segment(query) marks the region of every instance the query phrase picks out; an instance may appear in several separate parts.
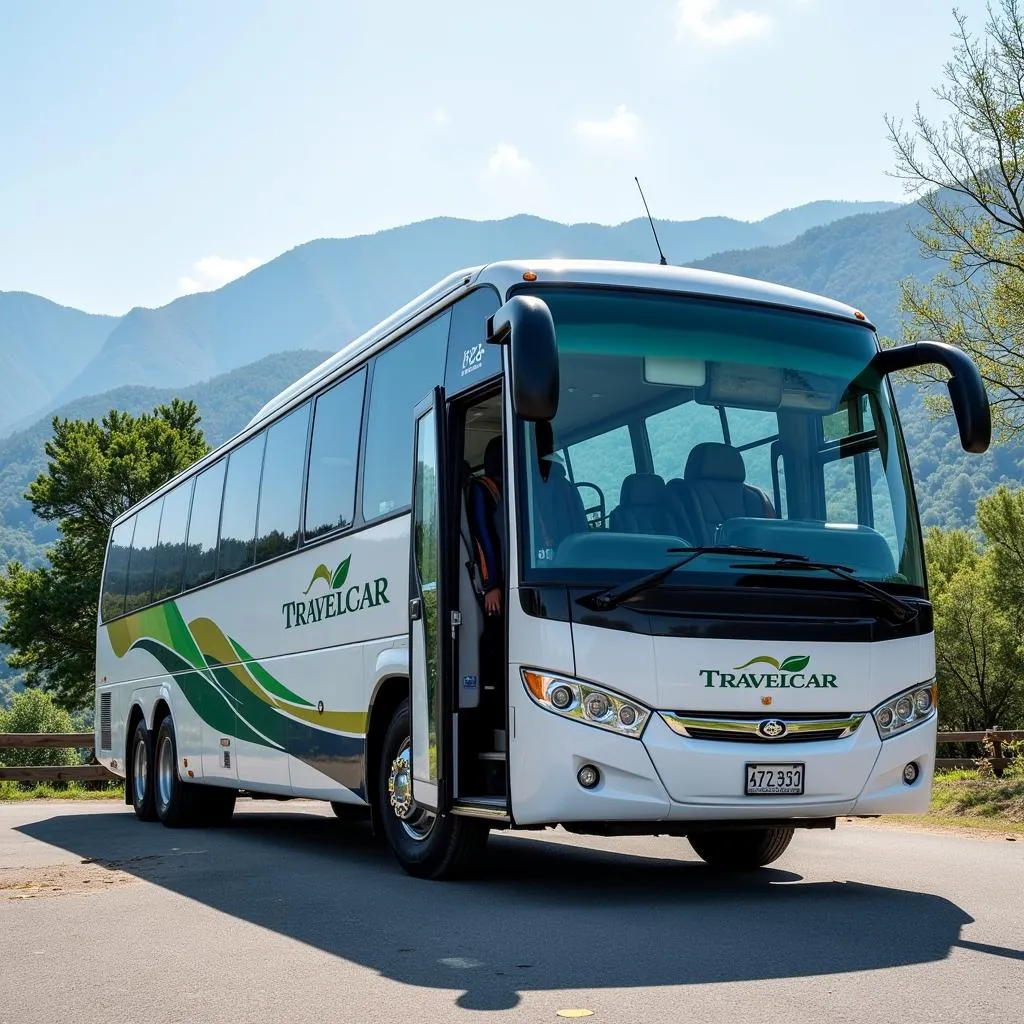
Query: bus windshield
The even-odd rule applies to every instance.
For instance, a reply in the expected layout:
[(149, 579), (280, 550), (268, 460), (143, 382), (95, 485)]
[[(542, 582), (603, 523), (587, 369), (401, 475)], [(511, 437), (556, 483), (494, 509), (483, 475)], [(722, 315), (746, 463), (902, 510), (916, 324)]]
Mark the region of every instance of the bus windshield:
[[(837, 565), (858, 578), (923, 595), (922, 545), (906, 457), (888, 383), (870, 365), (878, 346), (869, 326), (823, 315), (737, 301), (648, 292), (562, 285), (533, 289), (550, 307), (556, 327), (560, 362), (560, 401), (553, 423), (518, 424), (521, 464), (519, 509), (523, 581), (612, 584), (680, 559), (673, 549), (712, 546), (755, 548)], [(682, 585), (692, 573), (725, 583), (758, 571), (751, 557), (709, 552), (666, 577), (666, 585)], [(788, 576), (823, 575), (819, 569), (785, 564)]]

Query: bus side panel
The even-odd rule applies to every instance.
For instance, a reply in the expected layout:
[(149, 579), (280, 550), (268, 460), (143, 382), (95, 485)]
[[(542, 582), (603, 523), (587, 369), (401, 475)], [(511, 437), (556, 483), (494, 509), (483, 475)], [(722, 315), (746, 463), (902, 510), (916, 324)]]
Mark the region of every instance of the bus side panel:
[[(379, 525), (339, 537), (100, 626), (98, 662), (101, 677), (143, 680), (146, 686), (161, 684), (170, 692), (182, 757), (198, 758), (202, 749), (202, 774), (211, 781), (278, 793), (320, 791), (334, 799), (338, 788), (358, 793), (369, 696), (373, 680), (365, 666), (408, 632), (408, 516), (400, 516)], [(130, 710), (130, 702), (118, 697), (118, 719), (123, 725)], [(309, 766), (312, 776), (297, 768), (294, 786), (291, 773), (297, 759)], [(123, 736), (114, 756), (124, 756)], [(230, 750), (230, 766), (225, 763), (224, 750)]]

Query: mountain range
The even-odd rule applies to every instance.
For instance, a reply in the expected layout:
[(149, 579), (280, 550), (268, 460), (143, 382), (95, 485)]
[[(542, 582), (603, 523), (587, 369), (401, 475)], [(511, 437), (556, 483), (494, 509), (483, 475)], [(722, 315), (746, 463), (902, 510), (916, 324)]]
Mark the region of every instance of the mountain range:
[[(526, 215), (490, 222), (440, 218), (355, 238), (314, 240), (285, 253), (217, 291), (182, 297), (159, 309), (135, 309), (120, 318), (89, 315), (22, 293), (0, 293), (0, 434), (19, 428), (0, 440), (0, 565), (11, 557), (39, 565), (53, 531), (35, 520), (23, 497), (28, 484), (45, 466), (43, 443), (50, 433), (50, 416), (97, 417), (114, 407), (140, 412), (177, 394), (197, 400), (208, 439), (215, 444), (239, 430), (261, 404), (307, 369), (453, 269), (510, 256), (578, 256), (649, 260), (656, 251), (646, 219), (609, 227), (593, 224), (565, 225)], [(915, 205), (820, 202), (781, 212), (753, 224), (720, 217), (688, 222), (656, 221), (660, 241), (671, 261), (778, 282), (842, 299), (862, 309), (886, 334), (898, 334), (898, 280), (911, 275), (926, 279), (937, 268), (923, 257), (909, 228), (924, 216)], [(899, 397), (905, 429), (915, 462), (923, 520), (945, 526), (971, 521), (975, 499), (1000, 481), (1019, 482), (1024, 449), (1008, 444), (979, 459), (959, 452), (951, 419), (933, 419), (914, 388), (900, 388)]]

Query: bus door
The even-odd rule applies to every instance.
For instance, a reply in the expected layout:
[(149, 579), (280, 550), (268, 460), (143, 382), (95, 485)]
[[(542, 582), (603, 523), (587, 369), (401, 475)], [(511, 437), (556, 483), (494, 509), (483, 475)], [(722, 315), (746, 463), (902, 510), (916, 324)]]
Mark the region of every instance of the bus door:
[(445, 402), (443, 389), (439, 388), (414, 411), (413, 500), (410, 540), (410, 593), (409, 626), (413, 799), (420, 806), (445, 814), (451, 803), (451, 696), (449, 683), (451, 672), (452, 630), (456, 628), (445, 583), (449, 536), (442, 524), (449, 522), (445, 451)]

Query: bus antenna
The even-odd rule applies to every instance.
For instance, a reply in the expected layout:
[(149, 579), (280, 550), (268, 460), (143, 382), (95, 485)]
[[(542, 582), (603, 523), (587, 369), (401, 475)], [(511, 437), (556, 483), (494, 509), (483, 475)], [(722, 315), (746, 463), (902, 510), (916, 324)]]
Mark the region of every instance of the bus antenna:
[(656, 245), (658, 249), (660, 258), (660, 265), (667, 265), (667, 261), (661, 247), (649, 209), (638, 179), (635, 175), (635, 180), (641, 195), (654, 237)]

